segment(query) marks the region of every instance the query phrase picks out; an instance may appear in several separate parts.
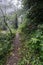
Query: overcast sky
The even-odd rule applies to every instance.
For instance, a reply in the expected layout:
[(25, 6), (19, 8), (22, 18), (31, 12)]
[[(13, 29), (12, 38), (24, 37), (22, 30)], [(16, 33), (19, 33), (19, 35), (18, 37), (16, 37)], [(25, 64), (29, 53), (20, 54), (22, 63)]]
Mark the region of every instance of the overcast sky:
[[(6, 8), (6, 12), (10, 12), (9, 13), (17, 10), (21, 8), (21, 1), (19, 0), (2, 0), (2, 1), (4, 5), (8, 5), (9, 1), (11, 5), (12, 3), (11, 7), (7, 8)], [(5, 13), (5, 7), (3, 5), (2, 8)]]
[(21, 1), (19, 0), (9, 0), (7, 1), (12, 1), (12, 2), (16, 7), (21, 8)]
[(20, 1), (16, 0), (13, 0), (13, 2), (15, 5), (16, 6), (19, 8), (21, 8), (21, 1), (19, 0)]
[(9, 2), (13, 4), (18, 8), (21, 8), (21, 0), (1, 0), (0, 1), (1, 4), (1, 1), (4, 2), (2, 3), (7, 5), (8, 1)]

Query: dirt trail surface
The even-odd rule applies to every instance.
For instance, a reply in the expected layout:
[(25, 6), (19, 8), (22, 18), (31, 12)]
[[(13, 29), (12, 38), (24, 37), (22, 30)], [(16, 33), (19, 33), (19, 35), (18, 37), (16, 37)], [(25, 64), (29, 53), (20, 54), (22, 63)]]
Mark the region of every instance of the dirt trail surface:
[(6, 64), (4, 65), (17, 65), (17, 64), (19, 60), (20, 56), (18, 52), (18, 49), (20, 49), (20, 43), (19, 38), (19, 34), (17, 32), (15, 39), (13, 41), (14, 50), (12, 51), (10, 56), (7, 60)]

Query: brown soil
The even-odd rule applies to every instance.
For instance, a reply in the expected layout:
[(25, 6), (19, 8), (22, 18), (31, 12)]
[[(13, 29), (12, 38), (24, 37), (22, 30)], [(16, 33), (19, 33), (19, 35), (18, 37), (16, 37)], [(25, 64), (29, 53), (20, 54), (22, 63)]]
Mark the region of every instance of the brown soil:
[(10, 55), (7, 59), (7, 61), (5, 65), (19, 65), (17, 64), (20, 58), (20, 55), (18, 51), (20, 48), (20, 43), (19, 38), (19, 34), (17, 32), (15, 39), (13, 39), (13, 44), (14, 48)]

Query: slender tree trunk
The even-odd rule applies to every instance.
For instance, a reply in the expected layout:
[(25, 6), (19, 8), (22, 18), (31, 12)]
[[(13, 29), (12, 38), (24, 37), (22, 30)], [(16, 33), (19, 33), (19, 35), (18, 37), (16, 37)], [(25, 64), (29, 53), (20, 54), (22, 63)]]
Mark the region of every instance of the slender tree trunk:
[(12, 32), (6, 21), (5, 15), (4, 17), (4, 22), (7, 27), (9, 30), (12, 36)]

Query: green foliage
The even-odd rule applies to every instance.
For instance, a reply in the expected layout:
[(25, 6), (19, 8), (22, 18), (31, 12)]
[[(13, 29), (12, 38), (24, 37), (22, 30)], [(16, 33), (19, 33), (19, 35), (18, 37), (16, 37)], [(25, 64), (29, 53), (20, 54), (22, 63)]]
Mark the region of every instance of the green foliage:
[[(20, 50), (21, 55), (21, 59), (19, 63), (17, 64), (20, 65), (43, 65), (43, 28), (42, 15), (43, 15), (41, 11), (40, 13), (39, 10), (40, 10), (38, 6), (34, 5), (36, 6), (32, 6), (27, 12), (26, 10), (26, 17), (24, 21), (21, 25), (19, 29), (21, 30), (20, 33), (21, 37), (21, 41), (22, 45), (21, 43), (22, 47)], [(42, 10), (42, 9), (41, 8), (41, 10)], [(39, 14), (40, 14), (40, 15), (39, 16)]]
[[(31, 30), (28, 29), (27, 31), (26, 28), (27, 30), (26, 24), (24, 25), (23, 23), (21, 29), (20, 27), (21, 31), (20, 33), (21, 37), (21, 44), (22, 46), (20, 50), (21, 58), (19, 63), (17, 64), (20, 65), (43, 65), (43, 25), (42, 24), (37, 26), (37, 30), (34, 30), (29, 33), (27, 33)], [(27, 24), (28, 24), (28, 23), (27, 22)], [(25, 29), (25, 30), (24, 30), (24, 29)]]
[(21, 41), (21, 46), (22, 46), (20, 50), (21, 58), (19, 63), (17, 64), (20, 65), (43, 65), (43, 14), (42, 9), (43, 11), (43, 5), (41, 0), (22, 0), (24, 7), (25, 10), (26, 8), (26, 16), (24, 22), (22, 24), (19, 29), (20, 29)]
[(12, 44), (12, 40), (15, 35), (16, 34), (12, 34), (12, 35), (11, 37), (10, 33), (5, 33), (7, 34), (2, 33), (4, 34), (0, 33), (0, 65), (4, 65), (5, 61), (6, 61), (7, 55), (12, 49), (11, 48)]
[[(42, 4), (43, 1), (39, 0), (22, 0), (22, 3), (24, 7), (24, 9), (28, 10), (30, 7), (35, 5), (35, 3), (38, 7), (38, 4)], [(39, 8), (40, 8), (40, 7), (39, 6)]]

